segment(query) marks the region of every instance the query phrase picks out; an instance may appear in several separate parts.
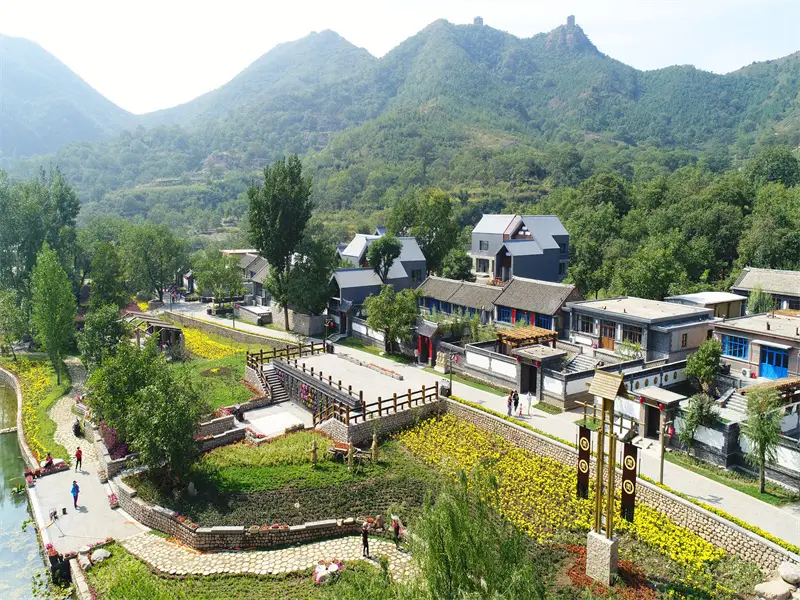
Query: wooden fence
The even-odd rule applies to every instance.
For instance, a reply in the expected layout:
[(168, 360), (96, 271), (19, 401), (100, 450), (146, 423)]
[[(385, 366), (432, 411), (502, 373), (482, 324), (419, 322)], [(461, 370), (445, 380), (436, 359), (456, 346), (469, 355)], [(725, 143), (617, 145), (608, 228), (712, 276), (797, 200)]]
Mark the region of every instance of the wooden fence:
[(360, 393), (360, 406), (355, 409), (348, 405), (337, 401), (325, 402), (314, 415), (314, 426), (326, 420), (333, 418), (348, 425), (386, 416), (439, 400), (438, 381), (432, 388), (424, 385), (419, 390), (413, 390), (409, 388), (405, 394), (394, 393), (391, 397), (383, 398), (379, 396), (376, 401), (367, 404), (363, 399), (363, 393)]
[(246, 362), (247, 366), (259, 372), (262, 366), (271, 362), (276, 359), (281, 359), (288, 360), (305, 356), (310, 356), (325, 353), (325, 344), (322, 342), (313, 342), (308, 344), (299, 343), (295, 346), (291, 346), (279, 349), (274, 347), (270, 350), (261, 350), (257, 352), (246, 352)]

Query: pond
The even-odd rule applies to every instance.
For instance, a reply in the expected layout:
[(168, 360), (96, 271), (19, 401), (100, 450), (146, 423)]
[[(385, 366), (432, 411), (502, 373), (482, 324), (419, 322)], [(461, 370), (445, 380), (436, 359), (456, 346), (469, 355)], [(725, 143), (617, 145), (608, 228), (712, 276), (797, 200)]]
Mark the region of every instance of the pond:
[[(0, 598), (7, 600), (19, 600), (33, 598), (31, 580), (34, 574), (43, 570), (43, 565), (39, 550), (35, 528), (31, 525), (22, 531), (23, 523), (30, 518), (27, 495), (11, 493), (14, 486), (24, 482), (22, 475), (25, 466), (19, 450), (15, 433), (0, 434)], [(0, 380), (0, 429), (14, 426), (16, 418), (16, 396), (11, 388)]]

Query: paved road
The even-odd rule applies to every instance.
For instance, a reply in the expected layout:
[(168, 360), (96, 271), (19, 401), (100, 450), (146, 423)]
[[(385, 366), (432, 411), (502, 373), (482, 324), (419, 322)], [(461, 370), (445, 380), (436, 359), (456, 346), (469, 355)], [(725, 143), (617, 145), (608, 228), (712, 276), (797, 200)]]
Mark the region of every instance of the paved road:
[[(800, 545), (800, 511), (775, 507), (671, 463), (666, 462), (664, 472), (665, 485), (726, 512), (758, 527), (790, 543)], [(444, 375), (435, 375), (411, 365), (405, 365), (355, 349), (337, 345), (336, 352), (350, 354), (358, 358), (393, 370), (402, 374), (409, 387), (417, 389), (423, 384), (430, 387)], [(577, 412), (552, 415), (533, 408), (530, 416), (524, 415), (519, 420), (553, 435), (575, 442), (577, 435), (577, 425), (573, 422), (581, 416)], [(485, 406), (503, 414), (507, 412), (505, 397), (480, 390), (464, 384), (454, 383), (452, 394)], [(659, 446), (655, 442), (651, 447), (640, 452), (642, 473), (657, 481), (659, 474)], [(296, 341), (298, 337), (294, 334), (260, 327), (237, 321), (236, 327), (254, 333)], [(190, 311), (192, 316), (213, 322), (221, 321), (199, 311), (196, 304), (176, 305), (182, 310)], [(358, 388), (353, 381), (354, 389)]]
[[(122, 539), (141, 533), (143, 529), (119, 509), (111, 510), (107, 496), (112, 492), (107, 484), (101, 484), (97, 476), (97, 464), (93, 446), (84, 439), (75, 438), (71, 427), (74, 417), (71, 411), (75, 396), (83, 392), (86, 378), (85, 370), (77, 358), (65, 359), (73, 384), (72, 392), (58, 400), (49, 413), (58, 426), (54, 438), (66, 448), (72, 458), (79, 444), (83, 451), (83, 464), (80, 471), (64, 471), (41, 478), (31, 490), (32, 508), (45, 544), (51, 542), (60, 553), (76, 551), (85, 546), (111, 537)], [(78, 509), (74, 510), (70, 492), (73, 481), (77, 481), (80, 489)], [(57, 509), (59, 516), (50, 526), (49, 512)], [(66, 515), (61, 514), (63, 506), (68, 510)]]

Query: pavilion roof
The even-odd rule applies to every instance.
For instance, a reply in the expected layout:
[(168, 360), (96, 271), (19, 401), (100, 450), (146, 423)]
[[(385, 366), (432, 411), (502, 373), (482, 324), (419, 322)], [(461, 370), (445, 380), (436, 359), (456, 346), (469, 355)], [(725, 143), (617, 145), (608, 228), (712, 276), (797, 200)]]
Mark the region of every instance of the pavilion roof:
[(800, 390), (800, 377), (787, 377), (756, 384), (738, 389), (739, 393), (746, 394), (754, 391), (769, 390), (775, 390), (781, 392), (787, 392), (791, 394), (795, 391)]
[(498, 342), (503, 343), (508, 343), (515, 347), (526, 345), (538, 344), (544, 342), (551, 342), (558, 339), (558, 332), (540, 327), (534, 326), (527, 326), (525, 327), (517, 327), (509, 329), (498, 330), (496, 334)]
[(618, 374), (596, 370), (589, 389), (589, 394), (605, 399), (614, 399), (619, 395), (626, 395), (626, 390), (624, 384), (624, 378), (622, 374)]

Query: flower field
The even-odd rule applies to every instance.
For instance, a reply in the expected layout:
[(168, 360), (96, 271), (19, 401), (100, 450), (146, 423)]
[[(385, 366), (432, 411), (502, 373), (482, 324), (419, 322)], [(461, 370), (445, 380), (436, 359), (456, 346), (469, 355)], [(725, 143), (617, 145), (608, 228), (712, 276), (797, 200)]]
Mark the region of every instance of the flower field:
[[(428, 420), (396, 436), (414, 455), (453, 478), (461, 471), (482, 470), (497, 480), (496, 508), (502, 515), (539, 542), (548, 542), (560, 531), (584, 532), (589, 530), (593, 515), (593, 489), (588, 500), (577, 499), (576, 493), (577, 471), (554, 460), (536, 455), (516, 447), (499, 437), (451, 415)], [(641, 542), (657, 550), (680, 569), (682, 585), (721, 592), (709, 574), (725, 553), (687, 529), (678, 526), (656, 510), (640, 504), (637, 508), (634, 522), (617, 521), (619, 533), (628, 532)], [(680, 593), (673, 593), (673, 597), (680, 598)]]
[(207, 334), (199, 329), (186, 328), (183, 330), (185, 342), (185, 347), (187, 351), (194, 355), (204, 359), (215, 360), (221, 359), (236, 354), (241, 354), (245, 351), (233, 345), (225, 344), (217, 341)]

